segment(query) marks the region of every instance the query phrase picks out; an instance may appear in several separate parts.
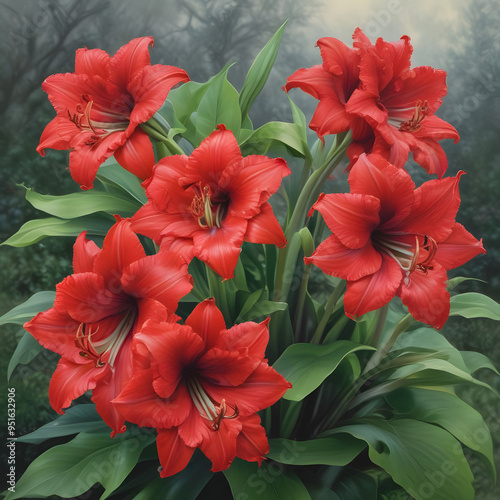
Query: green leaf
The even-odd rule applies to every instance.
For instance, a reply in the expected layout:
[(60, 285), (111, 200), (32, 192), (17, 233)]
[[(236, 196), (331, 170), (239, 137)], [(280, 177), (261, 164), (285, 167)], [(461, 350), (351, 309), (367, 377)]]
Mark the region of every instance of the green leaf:
[(483, 354), (478, 352), (472, 351), (460, 351), (464, 361), (471, 374), (473, 374), (480, 369), (485, 368), (493, 371), (500, 376), (500, 373), (489, 358)]
[(7, 373), (7, 379), (9, 380), (16, 367), (20, 364), (29, 364), (38, 354), (45, 349), (38, 342), (29, 332), (25, 332), (17, 346), (9, 362)]
[(469, 280), (484, 282), (482, 283), (487, 283), (483, 280), (475, 278), (463, 277), (459, 276), (451, 279), (448, 281), (447, 288), (448, 291), (452, 290), (462, 283), (466, 281), (471, 281)]
[(144, 188), (141, 185), (141, 181), (134, 175), (126, 170), (118, 164), (114, 158), (110, 158), (99, 168), (96, 177), (101, 183), (105, 187), (110, 191), (118, 193), (120, 196), (133, 202), (135, 201), (141, 204), (147, 203), (147, 199)]
[(232, 131), (235, 136), (238, 137), (241, 125), (241, 115), (238, 98), (238, 93), (231, 84), (227, 81), (227, 70), (221, 73), (211, 80), (211, 84), (201, 100), (197, 111), (196, 122), (196, 134), (195, 143), (198, 144), (212, 132), (214, 131), (219, 124), (223, 124)]
[(76, 434), (83, 432), (109, 432), (109, 429), (100, 416), (96, 411), (94, 404), (80, 404), (66, 410), (65, 414), (48, 423), (36, 430), (17, 439), (17, 441), (34, 444), (38, 444), (48, 439)]
[(287, 21), (285, 21), (256, 57), (249, 70), (240, 93), (239, 102), (241, 110), (241, 115), (243, 119), (247, 116), (252, 104), (265, 85), (277, 55), (279, 48), (283, 32)]
[(303, 441), (298, 441), (278, 438), (269, 440), (270, 447), (270, 451), (266, 456), (278, 462), (291, 465), (325, 465), (344, 466), (350, 463), (362, 450), (366, 448), (366, 443), (355, 438), (348, 434), (338, 434), (332, 437)]
[(469, 319), (472, 318), (487, 318), (500, 321), (500, 304), (499, 304), (489, 297), (479, 293), (473, 292), (469, 292), (458, 295), (452, 296), (450, 300), (450, 316), (461, 316)]
[(310, 500), (311, 498), (304, 485), (296, 475), (290, 472), (286, 472), (284, 466), (280, 464), (264, 462), (260, 468), (255, 462), (247, 462), (237, 458), (233, 462), (229, 468), (223, 471), (225, 476), (229, 483), (234, 499), (257, 500)]
[(345, 477), (342, 477), (339, 482), (335, 483), (333, 487), (336, 496), (336, 500), (352, 500), (356, 499), (363, 500), (377, 500), (377, 483), (372, 477), (364, 473), (359, 473)]
[(240, 146), (246, 155), (251, 154), (258, 154), (262, 155), (267, 153), (269, 149), (284, 146), (292, 155), (300, 157), (307, 157), (310, 155), (307, 142), (304, 138), (301, 127), (294, 123), (272, 121), (265, 124), (260, 127), (248, 136), (245, 140), (240, 143)]
[(328, 344), (319, 345), (298, 343), (290, 346), (283, 353), (273, 366), (293, 387), (285, 393), (284, 398), (290, 400), (299, 401), (316, 389), (337, 367), (342, 360), (350, 353), (362, 350), (374, 350), (373, 347), (358, 344), (350, 341), (341, 340)]
[(395, 419), (388, 421), (377, 418), (366, 418), (355, 424), (337, 428), (332, 433), (347, 432), (357, 438), (366, 441), (369, 446), (369, 456), (373, 463), (381, 467), (391, 475), (394, 481), (402, 486), (415, 500), (474, 500), (474, 490), (472, 486), (473, 476), (468, 465), (459, 442), (448, 432), (435, 425), (411, 419)]
[[(166, 478), (157, 477), (143, 490), (132, 499), (135, 500), (176, 500), (180, 499), (185, 500), (195, 500), (201, 491), (213, 476), (213, 474), (210, 470), (210, 463), (202, 453), (195, 452), (187, 467), (173, 476)], [(193, 478), (197, 479), (194, 482)]]
[(109, 433), (104, 434), (100, 433), (93, 434), (81, 433), (68, 443), (51, 448), (34, 460), (16, 484), (15, 493), (10, 492), (7, 496), (6, 500), (35, 497), (41, 498), (56, 494), (63, 497), (70, 498), (83, 494), (98, 482), (106, 489), (100, 499), (107, 498), (124, 480), (136, 464), (141, 452), (144, 447), (155, 439), (154, 435), (142, 433), (134, 437), (131, 432), (127, 432), (110, 439)]
[(88, 234), (104, 236), (115, 221), (112, 217), (104, 214), (100, 216), (94, 215), (70, 219), (63, 219), (52, 217), (41, 219), (30, 220), (21, 227), (19, 231), (2, 243), (0, 245), (7, 245), (15, 247), (24, 247), (36, 243), (46, 237), (51, 236), (70, 236), (74, 237), (78, 236), (81, 232), (86, 230)]
[(446, 392), (416, 388), (401, 388), (385, 396), (390, 405), (404, 418), (411, 418), (435, 424), (445, 429), (469, 448), (481, 454), (486, 460), (494, 479), (496, 475), (493, 453), (493, 446), (490, 432), (481, 415), (466, 403), (456, 396)]
[(48, 309), (53, 306), (55, 296), (55, 292), (49, 291), (42, 291), (36, 293), (25, 302), (15, 307), (0, 317), (0, 325), (7, 324), (13, 324), (22, 325), (33, 318), (38, 313)]
[(28, 188), (25, 196), (27, 201), (36, 208), (49, 214), (64, 219), (72, 219), (100, 212), (104, 212), (113, 215), (117, 214), (126, 217), (131, 216), (140, 208), (141, 204), (127, 200), (112, 193), (94, 190), (82, 191), (60, 196), (42, 195)]

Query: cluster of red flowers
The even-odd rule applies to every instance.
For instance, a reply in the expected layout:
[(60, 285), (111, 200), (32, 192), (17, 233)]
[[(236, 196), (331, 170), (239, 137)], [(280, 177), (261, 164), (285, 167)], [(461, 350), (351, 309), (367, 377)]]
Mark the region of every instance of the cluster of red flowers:
[[(74, 246), (73, 274), (58, 284), (54, 306), (24, 325), (43, 346), (62, 355), (50, 385), (50, 403), (59, 413), (89, 389), (100, 415), (115, 433), (124, 432), (126, 421), (158, 429), (157, 445), (164, 478), (185, 468), (197, 446), (212, 460), (214, 472), (228, 467), (235, 456), (260, 463), (270, 448), (257, 412), (277, 402), (291, 385), (269, 365), (264, 355), (269, 340), (268, 321), (241, 323), (228, 328), (213, 299), (202, 301), (182, 324), (176, 312), (179, 301), (194, 286), (187, 265), (196, 257), (225, 279), (232, 279), (243, 242), (286, 246), (284, 233), (268, 201), (290, 171), (284, 160), (257, 155), (243, 157), (234, 134), (221, 124), (189, 156), (173, 155), (160, 159), (156, 166), (150, 137), (138, 127), (158, 111), (173, 86), (190, 79), (181, 68), (149, 64), (150, 37), (133, 40), (112, 57), (98, 49), (77, 51), (75, 73), (50, 76), (43, 85), (58, 115), (45, 128), (38, 149), (43, 154), (45, 148), (70, 149), (70, 173), (83, 189), (89, 189), (102, 162), (113, 154), (122, 166), (142, 179), (148, 201), (131, 219), (119, 219), (106, 235), (101, 249), (82, 232)], [(348, 281), (344, 302), (346, 314), (353, 318), (385, 305), (397, 294), (416, 319), (441, 328), (450, 313), (446, 271), (463, 263), (485, 249), (455, 219), (460, 200), (458, 193), (459, 176), (442, 179), (447, 160), (437, 140), (459, 137), (454, 128), (434, 115), (446, 91), (444, 72), (425, 67), (410, 69), (411, 46), (407, 37), (391, 44), (380, 39), (373, 46), (358, 28), (353, 49), (330, 37), (318, 41), (324, 65), (298, 71), (288, 79), (285, 89), (299, 87), (320, 100), (310, 125), (321, 137), (351, 130), (349, 194), (323, 194), (312, 208), (320, 211), (332, 233), (305, 262)], [(417, 189), (403, 167), (410, 153), (429, 172), (441, 177), (427, 182)], [(150, 237), (159, 247), (159, 253), (147, 256), (136, 233)]]

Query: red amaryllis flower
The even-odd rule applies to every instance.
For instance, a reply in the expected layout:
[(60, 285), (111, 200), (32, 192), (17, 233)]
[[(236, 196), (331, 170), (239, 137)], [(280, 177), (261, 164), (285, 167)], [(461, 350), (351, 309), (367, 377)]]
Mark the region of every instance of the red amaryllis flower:
[(251, 322), (238, 324), (227, 330), (222, 316), (213, 299), (207, 299), (196, 307), (183, 325), (166, 322), (161, 323), (147, 322), (133, 341), (141, 357), (148, 352), (150, 361), (137, 372), (118, 397), (113, 402), (128, 421), (158, 429), (157, 446), (162, 469), (161, 477), (170, 476), (185, 468), (197, 446), (212, 462), (212, 472), (228, 468), (235, 456), (260, 463), (269, 449), (265, 431), (256, 412), (274, 404), (292, 386), (266, 362), (264, 357), (269, 338), (268, 320), (259, 324)]
[(358, 27), (353, 36), (355, 46), (351, 49), (335, 38), (323, 38), (318, 41), (323, 61), (323, 65), (299, 70), (288, 78), (285, 90), (298, 87), (320, 100), (309, 127), (316, 131), (319, 137), (351, 130), (353, 141), (347, 151), (352, 166), (362, 152), (376, 152), (398, 167), (403, 167), (411, 151), (415, 160), (430, 173), (437, 173), (441, 178), (447, 167), (447, 159), (438, 141), (449, 138), (459, 141), (458, 133), (451, 125), (434, 115), (447, 91), (446, 72), (425, 66), (410, 69), (411, 46), (409, 37), (403, 36), (398, 42), (386, 42), (381, 38), (373, 45)]
[(410, 69), (410, 58), (413, 50), (408, 36), (403, 36), (400, 41), (389, 43), (380, 38), (373, 46), (359, 28), (354, 32), (355, 45), (360, 51), (359, 76), (361, 83), (360, 87), (354, 91), (346, 106), (347, 112), (363, 118), (375, 130), (375, 141), (372, 151), (382, 155), (395, 166), (402, 167), (412, 151), (414, 160), (430, 173), (442, 177), (447, 167), (447, 158), (438, 141), (444, 139), (452, 139), (456, 142), (460, 139), (457, 130), (448, 123), (434, 115), (447, 91), (445, 71), (426, 66), (422, 66)]
[(57, 286), (54, 307), (39, 314), (24, 326), (43, 346), (62, 356), (50, 382), (49, 396), (52, 407), (59, 413), (87, 390), (93, 389), (92, 398), (100, 415), (113, 430), (113, 434), (125, 431), (124, 419), (110, 403), (119, 393), (134, 372), (131, 347), (133, 336), (147, 319), (155, 318), (159, 321), (176, 320), (175, 312), (179, 300), (192, 289), (192, 279), (187, 273), (187, 264), (176, 255), (165, 253), (147, 257), (137, 236), (130, 230), (130, 220), (119, 220), (109, 231), (100, 250), (95, 243), (87, 239), (84, 231), (75, 241), (73, 262), (74, 274), (66, 278)]
[(479, 253), (485, 253), (482, 242), (477, 240), (454, 220), (460, 203), (458, 185), (461, 173), (455, 177), (428, 181), (417, 189), (406, 171), (395, 167), (379, 156), (362, 154), (349, 174), (350, 194), (323, 194), (313, 207), (321, 213), (333, 234), (320, 244), (311, 257), (305, 259), (306, 263), (313, 263), (326, 273), (347, 280), (347, 288), (344, 298), (345, 313), (352, 318), (382, 307), (398, 294), (415, 319), (439, 328), (443, 326), (449, 314), (449, 295), (446, 289), (447, 276), (446, 271), (463, 264)]
[(36, 150), (44, 156), (46, 148), (61, 149), (70, 149), (70, 171), (73, 178), (84, 189), (91, 189), (98, 167), (114, 153), (118, 163), (141, 179), (148, 178), (155, 163), (153, 148), (148, 136), (137, 127), (151, 118), (164, 102), (170, 89), (175, 85), (190, 79), (184, 70), (172, 66), (158, 65), (151, 66), (148, 47), (153, 44), (152, 36), (134, 39), (124, 46), (112, 57), (100, 49), (77, 49), (75, 63), (75, 73), (57, 74), (48, 77), (42, 85), (58, 115), (46, 126)]
[(162, 158), (150, 178), (143, 184), (149, 201), (132, 218), (132, 229), (153, 239), (164, 248), (174, 248), (185, 256), (189, 262), (194, 256), (203, 261), (225, 279), (232, 278), (243, 241), (273, 244), (283, 247), (287, 241), (267, 199), (279, 189), (282, 177), (291, 172), (282, 158), (275, 159), (257, 155), (243, 157), (232, 132), (219, 125), (217, 130), (204, 140), (190, 156), (178, 155)]

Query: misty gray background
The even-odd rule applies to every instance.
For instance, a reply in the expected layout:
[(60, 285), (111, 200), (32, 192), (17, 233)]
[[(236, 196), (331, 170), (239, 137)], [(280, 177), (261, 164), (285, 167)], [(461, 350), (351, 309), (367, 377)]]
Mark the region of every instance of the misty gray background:
[[(459, 274), (482, 279), (486, 282), (466, 282), (460, 289), (480, 291), (500, 300), (500, 220), (498, 198), (500, 182), (500, 156), (498, 150), (500, 127), (500, 5), (495, 0), (352, 0), (346, 1), (298, 0), (154, 0), (148, 1), (6, 0), (0, 4), (0, 242), (10, 236), (27, 220), (43, 216), (26, 203), (20, 183), (46, 194), (62, 194), (78, 190), (67, 170), (68, 152), (49, 151), (43, 159), (35, 151), (41, 132), (55, 113), (40, 87), (43, 80), (52, 73), (74, 72), (74, 52), (78, 47), (101, 48), (111, 54), (134, 37), (152, 35), (156, 41), (151, 53), (152, 62), (180, 66), (188, 72), (192, 80), (204, 81), (217, 72), (229, 61), (238, 61), (229, 71), (229, 80), (239, 90), (253, 58), (284, 21), (289, 19), (275, 66), (267, 85), (250, 113), (255, 126), (271, 120), (291, 120), (289, 105), (281, 87), (292, 72), (299, 68), (321, 63), (319, 51), (315, 46), (317, 39), (324, 36), (337, 37), (350, 46), (353, 31), (359, 25), (374, 42), (379, 35), (390, 42), (405, 34), (410, 36), (414, 47), (413, 66), (428, 65), (448, 71), (448, 95), (437, 114), (454, 125), (462, 137), (457, 145), (444, 143), (450, 163), (447, 175), (455, 175), (458, 170), (466, 170), (460, 185), (462, 201), (458, 219), (478, 238), (482, 237), (487, 252), (459, 270)], [(71, 272), (71, 249), (73, 240), (51, 238), (23, 250), (0, 246), (0, 314), (26, 299), (36, 291), (54, 289), (55, 284)], [(45, 396), (55, 360), (46, 356), (32, 371), (30, 376), (17, 379), (19, 399), (19, 426), (30, 430), (53, 418)], [(452, 318), (442, 332), (460, 349), (478, 350), (488, 355), (500, 366), (499, 326), (491, 320), (465, 321)], [(467, 389), (462, 396), (483, 413), (493, 433), (498, 459), (500, 436), (500, 406), (497, 399), (477, 389)], [(477, 479), (478, 499), (500, 498), (478, 462), (472, 456), (471, 461)], [(0, 335), (5, 347), (0, 358), (2, 366), (6, 367), (21, 331), (5, 327)], [(296, 89), (289, 94), (310, 118), (318, 101)], [(430, 178), (421, 168), (409, 165), (417, 184)], [(498, 379), (487, 381), (498, 387)]]

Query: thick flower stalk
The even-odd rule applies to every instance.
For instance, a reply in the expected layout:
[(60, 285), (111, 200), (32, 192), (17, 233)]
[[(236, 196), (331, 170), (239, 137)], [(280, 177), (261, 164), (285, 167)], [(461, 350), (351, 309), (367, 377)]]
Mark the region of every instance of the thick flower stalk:
[(287, 243), (283, 231), (267, 199), (280, 188), (282, 177), (291, 173), (284, 160), (258, 155), (243, 157), (233, 133), (220, 124), (217, 130), (210, 134), (190, 156), (178, 155), (162, 158), (145, 184), (148, 201), (132, 218), (132, 229), (151, 238), (164, 249), (171, 249), (179, 252), (189, 261), (196, 256), (226, 280), (233, 277), (243, 241), (272, 244), (282, 247)]
[(398, 42), (387, 42), (379, 38), (374, 46), (358, 27), (353, 34), (354, 43), (352, 49), (335, 38), (321, 38), (318, 42), (323, 60), (323, 65), (299, 70), (289, 77), (284, 89), (288, 91), (296, 86), (320, 100), (309, 126), (320, 136), (352, 130), (353, 142), (347, 151), (353, 165), (360, 153), (379, 153), (396, 167), (403, 167), (411, 151), (415, 161), (431, 173), (442, 177), (447, 167), (447, 157), (438, 141), (449, 138), (457, 142), (460, 137), (453, 126), (434, 115), (447, 92), (445, 71), (426, 66), (411, 68), (410, 58), (413, 50), (409, 37), (403, 36)]
[(57, 113), (56, 117), (47, 125), (36, 150), (44, 156), (46, 148), (70, 151), (69, 169), (73, 179), (84, 189), (91, 189), (98, 167), (113, 154), (120, 165), (142, 179), (148, 178), (155, 163), (153, 147), (147, 134), (138, 126), (150, 119), (163, 104), (171, 88), (175, 85), (189, 80), (187, 73), (177, 67), (162, 65), (151, 65), (148, 48), (153, 42), (152, 37), (135, 38), (124, 46), (112, 57), (100, 49), (78, 49), (75, 58), (75, 72), (49, 76), (42, 85)]
[(132, 339), (147, 319), (155, 318), (159, 321), (178, 319), (175, 312), (179, 300), (192, 289), (192, 278), (188, 275), (186, 263), (176, 255), (165, 253), (147, 257), (137, 236), (130, 230), (130, 220), (124, 219), (117, 222), (110, 230), (104, 240), (102, 250), (82, 233), (75, 242), (73, 262), (74, 273), (63, 280), (57, 287), (56, 296), (53, 308), (39, 314), (24, 326), (43, 346), (62, 356), (50, 382), (49, 395), (51, 406), (59, 413), (87, 390), (93, 390), (92, 398), (101, 417), (113, 430), (113, 434), (125, 431), (124, 419), (109, 402), (117, 396), (133, 374)]
[(347, 280), (347, 288), (344, 298), (344, 307), (347, 315), (353, 318), (384, 306), (397, 294), (415, 319), (438, 328), (443, 326), (449, 315), (450, 297), (446, 289), (447, 271), (461, 265), (480, 253), (485, 253), (482, 242), (475, 239), (455, 218), (460, 202), (458, 187), (461, 172), (455, 177), (428, 181), (417, 188), (406, 171), (395, 167), (380, 156), (362, 154), (349, 174), (350, 194), (322, 194), (313, 207), (320, 212), (333, 234), (320, 244), (312, 256), (304, 258), (306, 262), (318, 266), (326, 273)]
[(283, 396), (291, 385), (269, 365), (264, 357), (269, 338), (268, 319), (259, 324), (251, 322), (242, 323), (227, 329), (222, 315), (212, 299), (207, 299), (196, 307), (183, 325), (171, 322), (147, 322), (134, 339), (138, 363), (136, 374), (113, 403), (127, 420), (142, 426), (154, 427), (158, 430), (157, 447), (162, 468), (161, 477), (173, 475), (186, 467), (197, 447), (212, 461), (212, 471), (225, 470), (236, 456), (260, 464), (269, 449), (265, 431), (256, 412), (270, 406)]

